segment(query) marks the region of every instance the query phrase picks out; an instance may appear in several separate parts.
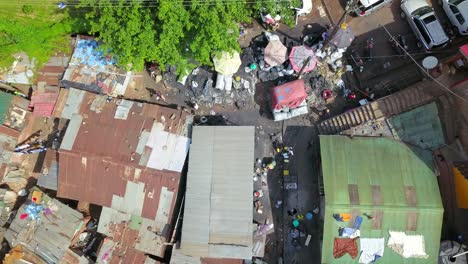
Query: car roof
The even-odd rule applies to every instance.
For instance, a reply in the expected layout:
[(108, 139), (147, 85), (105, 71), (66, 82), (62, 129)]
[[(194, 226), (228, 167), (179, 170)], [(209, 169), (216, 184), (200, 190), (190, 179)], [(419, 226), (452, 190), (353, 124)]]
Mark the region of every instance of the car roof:
[(438, 45), (448, 41), (448, 38), (446, 34), (438, 20), (436, 20), (427, 24), (426, 23), (426, 28), (433, 41), (435, 45)]
[(417, 9), (422, 7), (429, 6), (426, 0), (408, 0), (403, 3), (406, 7), (409, 13), (411, 13)]
[(468, 0), (465, 1), (461, 3), (457, 6), (458, 8), (465, 18), (468, 18)]

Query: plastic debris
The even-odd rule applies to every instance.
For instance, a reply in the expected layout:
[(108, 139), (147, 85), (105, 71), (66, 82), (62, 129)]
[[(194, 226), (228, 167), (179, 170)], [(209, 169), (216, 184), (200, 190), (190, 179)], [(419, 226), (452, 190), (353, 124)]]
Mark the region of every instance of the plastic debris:
[(39, 213), (43, 211), (44, 209), (45, 208), (41, 205), (33, 203), (30, 203), (24, 207), (24, 210), (28, 217), (33, 220), (39, 220)]

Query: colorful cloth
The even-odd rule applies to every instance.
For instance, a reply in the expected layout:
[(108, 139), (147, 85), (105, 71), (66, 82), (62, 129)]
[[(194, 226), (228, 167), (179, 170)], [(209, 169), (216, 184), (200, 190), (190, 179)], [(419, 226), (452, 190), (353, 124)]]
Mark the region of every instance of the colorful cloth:
[(354, 259), (357, 257), (358, 253), (357, 243), (355, 239), (345, 238), (335, 238), (334, 242), (334, 246), (333, 253), (334, 258), (339, 258), (343, 256), (347, 253)]

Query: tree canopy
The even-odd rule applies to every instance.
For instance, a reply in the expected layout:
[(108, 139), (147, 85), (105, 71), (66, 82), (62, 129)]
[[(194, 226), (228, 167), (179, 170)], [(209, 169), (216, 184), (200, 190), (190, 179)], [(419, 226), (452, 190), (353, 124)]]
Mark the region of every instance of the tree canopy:
[[(35, 57), (40, 63), (45, 62), (50, 54), (60, 46), (66, 46), (67, 36), (71, 33), (90, 34), (102, 42), (101, 48), (114, 54), (119, 66), (129, 69), (142, 70), (146, 61), (154, 61), (161, 65), (175, 65), (179, 74), (184, 74), (198, 65), (212, 65), (211, 56), (220, 51), (239, 51), (238, 37), (239, 33), (239, 22), (249, 22), (252, 17), (256, 19), (262, 10), (275, 14), (280, 13), (284, 21), (289, 24), (294, 23), (294, 12), (291, 7), (297, 0), (286, 1), (282, 0), (259, 0), (254, 2), (245, 0), (96, 0), (71, 0), (65, 9), (60, 10), (52, 0), (47, 0), (48, 5), (22, 5), (18, 3), (12, 5), (14, 19), (0, 19), (0, 32), (3, 36), (0, 41), (0, 53), (1, 65), (9, 65), (14, 58), (10, 55), (16, 52), (24, 51), (31, 57)], [(6, 15), (4, 8), (0, 13)]]

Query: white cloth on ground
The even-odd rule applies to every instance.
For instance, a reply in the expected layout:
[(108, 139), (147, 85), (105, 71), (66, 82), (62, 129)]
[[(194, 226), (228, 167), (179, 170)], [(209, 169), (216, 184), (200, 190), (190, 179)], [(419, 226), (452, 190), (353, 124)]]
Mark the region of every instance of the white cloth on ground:
[(425, 250), (424, 236), (420, 235), (407, 235), (403, 232), (393, 231), (389, 231), (390, 236), (387, 245), (393, 250), (405, 258), (427, 258), (428, 256)]
[(360, 238), (360, 246), (361, 254), (359, 259), (359, 263), (364, 263), (366, 264), (371, 263), (377, 259), (375, 258), (382, 257), (384, 253), (384, 251), (385, 243), (384, 238)]

